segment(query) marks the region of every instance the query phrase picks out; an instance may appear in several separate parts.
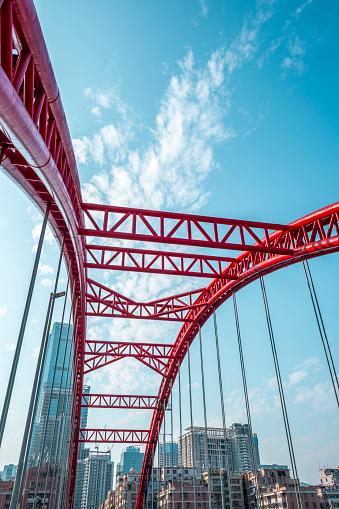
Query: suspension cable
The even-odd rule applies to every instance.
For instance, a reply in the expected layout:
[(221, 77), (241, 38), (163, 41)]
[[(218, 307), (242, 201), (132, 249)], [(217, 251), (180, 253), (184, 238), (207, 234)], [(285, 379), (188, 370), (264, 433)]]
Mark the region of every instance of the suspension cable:
[(312, 277), (307, 259), (305, 257), (302, 261), (305, 274), (313, 307), (322, 343), (330, 375), (337, 404), (339, 409), (339, 386), (337, 374), (332, 355), (324, 323)]
[(205, 469), (207, 465), (208, 485), (209, 507), (212, 507), (211, 478), (210, 469), (210, 465), (208, 449), (208, 445), (207, 434), (208, 434), (207, 423), (206, 401), (205, 386), (204, 372), (203, 363), (203, 356), (202, 347), (201, 330), (199, 326), (199, 334), (200, 356), (201, 375), (202, 387), (203, 406), (204, 416), (204, 423), (205, 427), (204, 440), (205, 464)]
[[(58, 465), (58, 471), (60, 466), (61, 468), (59, 449), (61, 435), (63, 439), (66, 429), (66, 424), (63, 418), (64, 409), (66, 398), (68, 397), (67, 390), (69, 373), (70, 365), (70, 360), (72, 357), (71, 353), (72, 349), (72, 343), (69, 349), (67, 367), (65, 384), (64, 391), (64, 396), (60, 404), (60, 397), (62, 390), (62, 383), (64, 371), (64, 367), (66, 360), (67, 353), (69, 342), (69, 335), (71, 320), (72, 309), (72, 305), (74, 297), (75, 287), (75, 280), (74, 282), (71, 295), (71, 303), (66, 335), (65, 344), (64, 356), (63, 361), (62, 376), (60, 378), (59, 389), (58, 402), (56, 412), (56, 419), (59, 414), (59, 422), (55, 452), (55, 465)], [(51, 494), (53, 491), (56, 477), (54, 474), (51, 484)], [(52, 438), (52, 444), (54, 440), (54, 436), (56, 420), (55, 420)], [(53, 506), (49, 503), (51, 509), (56, 506), (56, 497)], [(44, 496), (45, 501), (47, 485), (46, 486)]]
[(253, 437), (253, 431), (251, 417), (247, 384), (246, 374), (243, 355), (242, 342), (240, 329), (240, 325), (237, 306), (236, 297), (235, 293), (233, 291), (233, 303), (237, 334), (239, 354), (241, 367), (243, 386), (247, 417), (249, 433), (250, 447), (251, 458), (252, 468), (257, 496), (256, 498), (258, 505), (259, 509), (261, 509), (261, 495), (259, 489), (258, 474), (256, 461), (255, 456)]
[[(66, 288), (66, 292), (63, 305), (61, 322), (60, 329), (58, 337), (57, 347), (55, 357), (55, 363), (53, 368), (53, 372), (51, 384), (51, 393), (48, 401), (47, 408), (46, 418), (44, 427), (43, 432), (43, 436), (41, 449), (41, 453), (39, 457), (37, 481), (39, 481), (44, 454), (44, 450), (46, 441), (46, 437), (48, 433), (48, 427), (50, 420), (50, 413), (53, 396), (55, 379), (60, 349), (62, 331), (67, 298), (69, 285), (70, 273), (69, 271)], [(51, 463), (53, 443), (51, 442), (50, 446), (49, 457), (49, 464)], [(34, 500), (37, 496), (39, 482), (37, 482), (35, 487)], [(49, 466), (48, 464), (46, 482), (46, 486), (47, 488), (48, 478)], [(62, 370), (61, 377), (62, 379), (63, 372)], [(44, 493), (44, 501), (45, 499), (45, 491)]]
[[(60, 509), (63, 497), (66, 497), (67, 483), (64, 479), (66, 472), (69, 468), (71, 444), (71, 439), (74, 435), (74, 429), (75, 421), (73, 415), (70, 419), (70, 425), (69, 440), (65, 441), (65, 436), (66, 430), (64, 430), (61, 452), (62, 474), (60, 483), (61, 489), (59, 490), (57, 508)], [(74, 388), (77, 372), (75, 367), (76, 359), (76, 352), (74, 348), (76, 341), (78, 325), (80, 318), (78, 313), (73, 319), (72, 346), (73, 344), (73, 355), (70, 372), (70, 377), (66, 384), (67, 390), (69, 392)], [(71, 396), (65, 400), (63, 414), (66, 417), (70, 413), (72, 401)], [(76, 300), (75, 310), (77, 310), (78, 300), (79, 302), (79, 295)], [(71, 362), (71, 356), (68, 361)]]
[(189, 388), (189, 397), (190, 417), (190, 421), (192, 437), (192, 449), (193, 471), (193, 487), (194, 505), (194, 509), (196, 509), (197, 505), (196, 504), (196, 465), (195, 450), (193, 436), (194, 432), (193, 427), (193, 416), (192, 401), (191, 378), (190, 354), (189, 348), (187, 350), (188, 362), (188, 366)]
[(158, 421), (158, 460), (158, 499), (157, 508), (159, 505), (159, 500), (161, 484), (161, 478), (160, 459), (160, 422)]
[(165, 454), (166, 436), (166, 409), (165, 402), (164, 400), (163, 407), (164, 411), (163, 424), (163, 458), (162, 463), (163, 461), (164, 482), (165, 487), (166, 487), (167, 479), (167, 477), (165, 473), (166, 471), (166, 458)]
[[(65, 444), (66, 426), (66, 422), (63, 429), (63, 430), (61, 443), (60, 453), (59, 457), (60, 459), (61, 471), (60, 486), (58, 492), (58, 496), (55, 507), (59, 508), (61, 503), (62, 495), (64, 488), (64, 476), (66, 468), (66, 454), (67, 448)], [(66, 380), (65, 387), (66, 395), (63, 402), (61, 413), (61, 418), (63, 422), (67, 420), (63, 418), (66, 415), (68, 403), (69, 396), (68, 396), (70, 389), (72, 383), (73, 385), (72, 374), (70, 375), (72, 371), (73, 362), (71, 364), (75, 357), (73, 349), (73, 354), (70, 353), (68, 360), (68, 364)], [(71, 339), (71, 348), (74, 344), (74, 338), (79, 318), (78, 316), (73, 322), (73, 329)], [(71, 321), (72, 307), (71, 306), (69, 318), (69, 324)], [(75, 310), (77, 308), (79, 297), (77, 297), (76, 301)], [(58, 443), (57, 449), (59, 449), (59, 445)], [(68, 332), (67, 334), (67, 340), (68, 338)], [(70, 436), (67, 438), (71, 438)], [(68, 442), (70, 443), (70, 439)], [(60, 444), (60, 438), (59, 441)]]
[(172, 378), (170, 382), (171, 386), (170, 400), (171, 410), (171, 453), (172, 473), (172, 496), (173, 498), (174, 490), (174, 456), (174, 452), (173, 447), (174, 449), (173, 442), (173, 407), (172, 388), (173, 390), (172, 382)]
[(223, 429), (225, 446), (225, 461), (228, 480), (229, 498), (230, 505), (230, 509), (233, 509), (232, 489), (231, 469), (229, 463), (228, 446), (226, 423), (225, 410), (223, 390), (222, 378), (220, 358), (220, 354), (219, 345), (217, 325), (215, 309), (213, 311), (214, 325), (215, 339), (216, 353), (217, 357), (218, 375), (219, 385), (220, 399), (222, 418)]
[(180, 364), (178, 371), (178, 381), (179, 403), (179, 427), (181, 440), (180, 449), (180, 454), (181, 476), (181, 501), (182, 499), (181, 509), (184, 509), (184, 477), (183, 456), (183, 442), (182, 435), (183, 437), (182, 430), (182, 411), (181, 390), (181, 366)]
[[(60, 409), (60, 404), (62, 389), (62, 384), (64, 376), (66, 359), (68, 347), (68, 340), (70, 324), (68, 321), (67, 328), (67, 332), (65, 342), (65, 346), (63, 358), (61, 374), (60, 379), (57, 396), (57, 402), (56, 411), (52, 434), (51, 445), (50, 460), (48, 465), (47, 474), (47, 480), (51, 471), (52, 456), (53, 452), (53, 444), (55, 436), (56, 427), (58, 416)], [(56, 473), (57, 463), (56, 459), (58, 450), (57, 446), (59, 439), (57, 434), (54, 461), (54, 474), (51, 483), (49, 500), (51, 500), (54, 486), (54, 481), (56, 477)], [(68, 293), (68, 289), (70, 278), (71, 272), (71, 268), (70, 266), (67, 285), (63, 311), (62, 318), (62, 323), (63, 325), (64, 315), (66, 305)], [(46, 482), (43, 501), (43, 506), (45, 505), (45, 501), (47, 492), (47, 487), (48, 483)], [(71, 294), (71, 303), (74, 295), (75, 285), (75, 280), (74, 282)], [(59, 424), (61, 424), (61, 420), (59, 416)], [(60, 337), (62, 330), (62, 325), (60, 331)], [(60, 425), (59, 427), (59, 434), (60, 432)], [(52, 388), (52, 394), (53, 392), (53, 386)], [(48, 504), (51, 506), (51, 503)]]
[(270, 315), (267, 297), (264, 281), (262, 276), (260, 276), (260, 280), (267, 321), (269, 335), (274, 363), (278, 387), (286, 435), (294, 480), (295, 492), (299, 509), (302, 509), (302, 505), (297, 468), (289, 423), (283, 388), (280, 370), (272, 325)]

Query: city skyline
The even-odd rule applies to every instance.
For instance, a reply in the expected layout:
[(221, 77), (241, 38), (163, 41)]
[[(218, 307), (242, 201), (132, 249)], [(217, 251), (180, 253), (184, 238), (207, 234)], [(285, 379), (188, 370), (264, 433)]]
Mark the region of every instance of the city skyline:
[[(104, 0), (99, 11), (92, 4), (75, 0), (70, 7), (64, 0), (55, 9), (42, 0), (35, 2), (62, 98), (74, 146), (85, 201), (176, 211), (197, 212), (205, 215), (287, 223), (336, 201), (338, 185), (338, 133), (337, 68), (333, 66), (338, 54), (338, 7), (331, 2), (248, 0), (242, 4), (192, 0), (161, 4), (147, 0), (142, 7), (136, 0), (118, 4)], [(315, 479), (314, 464), (334, 464), (339, 453), (337, 436), (338, 418), (326, 363), (301, 264), (266, 276), (268, 295), (299, 472), (302, 480)], [(42, 220), (34, 206), (14, 184), (1, 173), (0, 226), (4, 248), (0, 254), (0, 335), (3, 353), (0, 363), (0, 386), (6, 388)], [(290, 464), (259, 282), (237, 293), (253, 428), (258, 433), (263, 463)], [(58, 246), (48, 230), (30, 314), (0, 459), (0, 466), (17, 462), (47, 305), (56, 272)], [(216, 311), (224, 385), (226, 424), (246, 421), (246, 416), (232, 304), (230, 300)], [(87, 375), (93, 393), (157, 394), (161, 377), (133, 359), (125, 359)], [(182, 276), (106, 273), (100, 281), (132, 299), (145, 301), (207, 285), (207, 280), (186, 281)], [(88, 319), (88, 338), (173, 343), (181, 327), (177, 324)], [(336, 365), (339, 359), (336, 305), (339, 282), (338, 255), (334, 254), (309, 261)], [(222, 427), (213, 324), (211, 319), (202, 327), (208, 427)], [(193, 425), (204, 426), (198, 339), (191, 345), (192, 379), (189, 384), (186, 357), (182, 366), (183, 430), (190, 425), (188, 388), (193, 392)], [(90, 409), (87, 427), (104, 429), (114, 423), (119, 428), (127, 428), (137, 422), (140, 429), (148, 429), (152, 411)], [(178, 380), (173, 385), (174, 438), (179, 438)], [(111, 452), (116, 465), (124, 445), (116, 445)], [(62, 302), (56, 302), (53, 321), (59, 320)], [(65, 288), (67, 276), (63, 266), (60, 287)], [(73, 45), (76, 58), (67, 59)], [(55, 27), (63, 27), (63, 38)], [(5, 391), (0, 392), (1, 407)]]

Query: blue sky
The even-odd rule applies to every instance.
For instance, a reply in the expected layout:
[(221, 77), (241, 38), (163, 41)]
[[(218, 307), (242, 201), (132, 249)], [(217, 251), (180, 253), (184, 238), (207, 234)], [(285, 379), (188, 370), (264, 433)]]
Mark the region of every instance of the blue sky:
[[(328, 1), (224, 1), (194, 0), (163, 2), (130, 0), (123, 2), (74, 2), (38, 0), (36, 6), (59, 87), (74, 144), (85, 201), (89, 201), (286, 223), (338, 200), (338, 102), (337, 98), (338, 4)], [(339, 450), (337, 437), (338, 417), (301, 267), (295, 266), (267, 277), (268, 290), (300, 475), (303, 481), (318, 482), (318, 463), (337, 467)], [(5, 176), (1, 175), (0, 227), (5, 248), (1, 252), (0, 325), (3, 354), (1, 360), (0, 387), (6, 387), (41, 219), (34, 207)], [(289, 463), (277, 395), (259, 284), (240, 291), (238, 298), (253, 414), (253, 429), (258, 433), (262, 463)], [(55, 271), (58, 250), (50, 233), (44, 251), (22, 358), (0, 465), (16, 461), (36, 352), (43, 323), (42, 303), (47, 301)], [(231, 303), (226, 303), (218, 312), (226, 401), (227, 424), (245, 420)], [(163, 276), (104, 274), (95, 277), (135, 300), (149, 299), (205, 285), (205, 281)], [(124, 361), (88, 377), (93, 392), (113, 392), (156, 393), (160, 378), (132, 361)], [(337, 254), (310, 262), (336, 363), (339, 357), (337, 311), (339, 274)], [(177, 325), (88, 320), (89, 337), (173, 342), (178, 330)], [(202, 329), (207, 362), (209, 425), (220, 425), (221, 419), (218, 396), (212, 322)], [(89, 426), (132, 427), (138, 418), (141, 428), (149, 426), (149, 412), (108, 412), (93, 409), (89, 416)], [(200, 373), (194, 368), (194, 424), (202, 425)], [(192, 359), (198, 361), (198, 344), (192, 344)], [(114, 446), (112, 455), (117, 461), (121, 447)]]

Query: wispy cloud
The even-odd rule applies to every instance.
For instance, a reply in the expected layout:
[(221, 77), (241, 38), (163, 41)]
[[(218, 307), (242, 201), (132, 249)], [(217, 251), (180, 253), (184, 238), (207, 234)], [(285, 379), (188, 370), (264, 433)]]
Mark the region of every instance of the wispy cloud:
[(52, 280), (49, 279), (49, 278), (45, 278), (41, 280), (41, 285), (47, 288), (50, 288), (53, 284)]
[(8, 310), (7, 305), (1, 305), (0, 303), (0, 317), (5, 316), (7, 314)]
[(39, 263), (38, 272), (39, 275), (45, 275), (52, 274), (54, 271), (53, 267), (49, 266), (51, 265)]

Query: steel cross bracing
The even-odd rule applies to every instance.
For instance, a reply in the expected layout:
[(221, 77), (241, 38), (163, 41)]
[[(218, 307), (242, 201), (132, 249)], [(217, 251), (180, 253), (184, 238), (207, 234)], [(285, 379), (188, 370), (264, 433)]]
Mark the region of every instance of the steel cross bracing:
[(167, 367), (168, 360), (173, 358), (172, 351), (173, 345), (146, 343), (97, 341), (93, 340), (86, 340), (85, 348), (84, 373), (88, 373), (101, 367), (105, 366), (123, 358), (132, 357), (149, 367), (161, 375), (165, 375)]
[(143, 409), (154, 410), (157, 405), (157, 396), (123, 395), (95, 394), (82, 394), (82, 407), (95, 408), (108, 408), (131, 409)]
[(86, 227), (79, 229), (79, 234), (94, 237), (103, 237), (113, 239), (120, 239), (147, 242), (173, 244), (183, 246), (205, 247), (209, 248), (261, 252), (267, 252), (277, 254), (294, 254), (291, 250), (283, 246), (278, 238), (272, 240), (269, 234), (274, 231), (285, 232), (289, 230), (289, 226), (272, 223), (267, 223), (185, 214), (111, 206), (88, 204), (83, 204), (83, 209), (88, 219)]
[(168, 297), (145, 303), (138, 303), (91, 279), (87, 279), (88, 284), (86, 293), (87, 303), (87, 316), (94, 316), (124, 318), (176, 321), (185, 321), (187, 311), (196, 307), (200, 307), (204, 304), (195, 304), (193, 297), (199, 295), (203, 289), (200, 289)]
[(96, 443), (124, 443), (147, 444), (149, 440), (149, 430), (128, 430), (106, 429), (90, 429), (80, 429), (80, 435), (79, 442)]
[[(156, 250), (135, 249), (131, 248), (115, 247), (104, 245), (96, 245), (86, 244), (85, 248), (89, 256), (89, 260), (85, 264), (86, 268), (94, 269), (115, 270), (133, 272), (162, 274), (186, 276), (192, 276), (208, 278), (217, 278), (224, 277), (223, 272), (227, 263), (234, 261), (235, 257), (228, 257), (175, 252), (167, 252)], [(231, 280), (236, 276), (230, 276)]]

